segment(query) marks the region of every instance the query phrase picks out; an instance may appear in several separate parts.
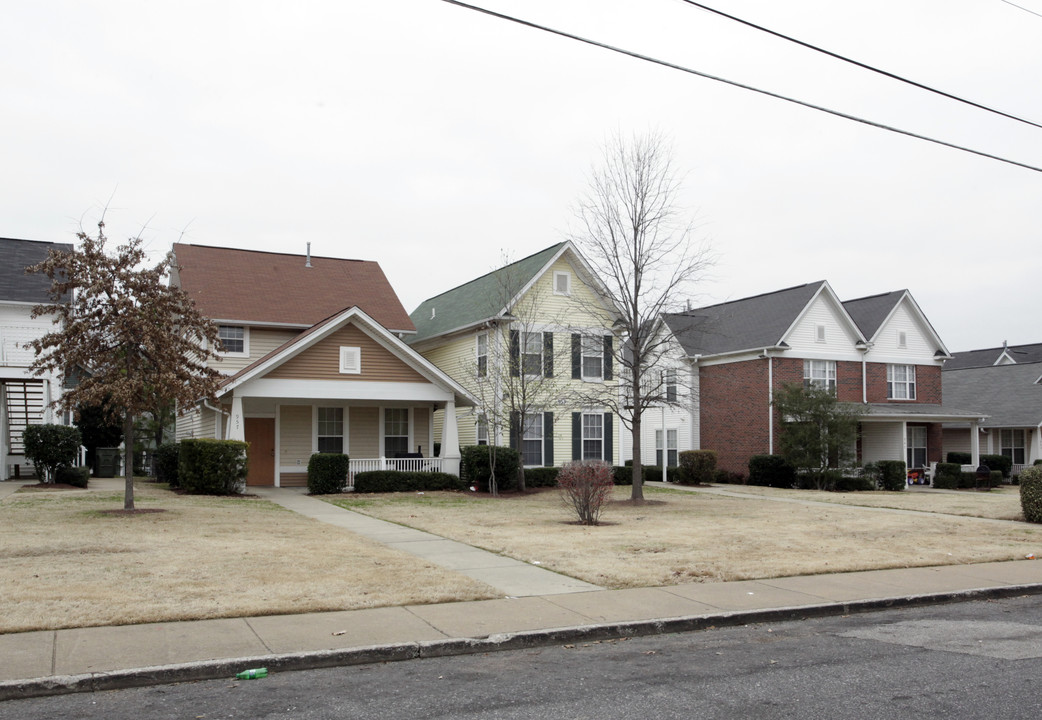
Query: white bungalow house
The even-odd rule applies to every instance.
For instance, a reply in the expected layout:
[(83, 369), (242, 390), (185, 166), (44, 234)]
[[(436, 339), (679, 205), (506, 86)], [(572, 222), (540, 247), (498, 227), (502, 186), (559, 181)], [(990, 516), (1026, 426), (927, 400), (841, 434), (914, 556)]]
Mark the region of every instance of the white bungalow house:
[(187, 291), (203, 314), (218, 324), (222, 344), (219, 368), (229, 374), (220, 387), (216, 404), (202, 403), (177, 417), (177, 436), (240, 439), (250, 442), (248, 485), (304, 486), (309, 457), (316, 452), (343, 452), (350, 456), (351, 473), (384, 468), (459, 472), (459, 440), (454, 423), (444, 423), (436, 437), (432, 416), (440, 409), (453, 419), (457, 408), (475, 404), (464, 389), (405, 344), (402, 338), (416, 331), (378, 264), (374, 262), (175, 244), (176, 267), (171, 280)]

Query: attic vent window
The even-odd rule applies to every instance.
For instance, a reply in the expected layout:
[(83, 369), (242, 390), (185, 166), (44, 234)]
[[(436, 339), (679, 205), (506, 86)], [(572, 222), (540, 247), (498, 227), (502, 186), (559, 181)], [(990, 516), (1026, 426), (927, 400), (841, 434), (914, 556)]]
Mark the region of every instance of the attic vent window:
[(356, 347), (340, 346), (340, 366), (339, 370), (341, 374), (361, 374), (361, 365), (360, 348)]
[(907, 348), (907, 336), (905, 331), (898, 331), (898, 348)]
[(430, 318), (432, 320), (434, 320), (436, 316), (436, 308), (432, 307), (431, 309)]
[(554, 289), (554, 294), (559, 295), (571, 295), (571, 289), (570, 282), (571, 276), (569, 272), (561, 271), (555, 271), (553, 275)]
[(816, 342), (823, 343), (826, 341), (826, 330), (825, 325), (818, 324), (816, 327)]

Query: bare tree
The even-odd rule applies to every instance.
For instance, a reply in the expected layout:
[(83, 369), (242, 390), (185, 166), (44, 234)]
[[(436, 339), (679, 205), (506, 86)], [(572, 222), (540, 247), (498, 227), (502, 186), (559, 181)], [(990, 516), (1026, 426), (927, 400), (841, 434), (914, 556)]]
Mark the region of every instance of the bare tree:
[[(110, 418), (122, 414), (126, 447), (124, 509), (134, 509), (132, 448), (135, 417), (165, 403), (189, 405), (214, 395), (221, 375), (206, 363), (220, 346), (216, 326), (198, 312), (187, 293), (164, 282), (172, 260), (169, 255), (153, 268), (141, 267), (146, 259), (140, 238), (134, 237), (108, 255), (103, 221), (98, 223), (97, 238), (80, 231), (79, 248), (69, 252), (50, 252), (49, 258), (26, 271), (45, 274), (51, 281), (51, 303), (35, 306), (32, 316), (54, 315), (59, 328), (27, 344), (38, 353), (30, 369), (37, 374), (55, 370), (66, 373), (80, 367), (90, 372), (81, 375), (78, 384), (57, 401), (61, 408), (75, 411), (79, 404), (103, 406)], [(68, 292), (74, 297), (70, 303), (60, 301)]]
[(673, 164), (672, 148), (660, 134), (652, 133), (627, 140), (615, 135), (605, 146), (602, 165), (592, 173), (588, 193), (578, 202), (577, 213), (582, 230), (572, 238), (600, 277), (602, 301), (618, 310), (616, 356), (624, 392), (604, 396), (602, 401), (617, 414), (632, 434), (633, 456), (632, 500), (643, 501), (641, 443), (641, 426), (644, 412), (654, 406), (677, 402), (667, 396), (667, 374), (665, 365), (671, 338), (661, 325), (661, 314), (679, 309), (713, 261), (706, 244), (693, 242), (693, 223), (685, 214), (682, 198), (682, 185)]

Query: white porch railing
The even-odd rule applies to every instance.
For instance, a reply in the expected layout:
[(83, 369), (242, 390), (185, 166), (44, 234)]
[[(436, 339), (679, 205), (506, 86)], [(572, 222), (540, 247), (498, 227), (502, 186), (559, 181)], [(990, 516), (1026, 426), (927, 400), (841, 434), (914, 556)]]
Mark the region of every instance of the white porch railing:
[(354, 477), (357, 473), (382, 470), (392, 470), (414, 472), (443, 472), (444, 463), (442, 458), (377, 458), (349, 459), (348, 488), (354, 488)]

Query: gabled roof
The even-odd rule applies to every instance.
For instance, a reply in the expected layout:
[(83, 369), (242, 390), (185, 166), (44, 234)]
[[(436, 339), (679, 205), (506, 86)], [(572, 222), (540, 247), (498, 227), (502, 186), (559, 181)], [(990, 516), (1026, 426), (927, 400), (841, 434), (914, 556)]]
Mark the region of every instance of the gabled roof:
[(71, 252), (74, 245), (67, 243), (56, 243), (6, 238), (0, 238), (0, 258), (4, 258), (0, 265), (0, 301), (35, 303), (50, 303), (49, 291), (52, 282), (43, 274), (25, 274), (25, 268), (46, 260), (49, 250)]
[(1004, 364), (1021, 364), (1042, 363), (1042, 343), (1013, 346), (1004, 345), (999, 347), (967, 351), (954, 353), (954, 357), (946, 362), (944, 367), (944, 371), (981, 367), (987, 367)]
[(357, 325), (375, 340), (427, 379), (453, 392), (461, 406), (472, 406), (477, 402), (463, 387), (416, 352), (359, 308), (352, 306), (324, 319), (222, 381), (217, 392), (217, 396), (222, 396), (249, 381), (263, 376), (286, 361), (314, 345), (340, 328), (350, 323)]
[[(417, 330), (417, 334), (409, 339), (411, 345), (427, 339), (476, 325), (490, 319), (500, 317), (509, 312), (511, 304), (518, 294), (525, 289), (568, 249), (572, 249), (570, 243), (562, 242), (551, 246), (539, 252), (507, 265), (424, 301), (411, 314), (411, 319)], [(507, 293), (514, 296), (507, 299)]]
[(899, 290), (877, 295), (845, 301), (842, 304), (867, 339), (872, 339), (906, 293), (906, 290)]
[(950, 370), (942, 373), (942, 393), (945, 401), (958, 406), (983, 408), (989, 416), (983, 427), (1033, 427), (1042, 423), (1042, 385), (1038, 382), (1042, 373), (1042, 363), (1027, 364), (1001, 365)]
[(748, 350), (778, 347), (813, 298), (828, 285), (824, 280), (777, 291), (675, 314), (665, 314), (665, 321), (689, 357), (723, 354)]
[(304, 255), (286, 254), (176, 243), (173, 248), (178, 269), (173, 272), (173, 282), (180, 285), (192, 298), (201, 313), (212, 320), (309, 327), (346, 307), (356, 306), (391, 332), (413, 332), (415, 327), (377, 262), (311, 256), (309, 268)]

